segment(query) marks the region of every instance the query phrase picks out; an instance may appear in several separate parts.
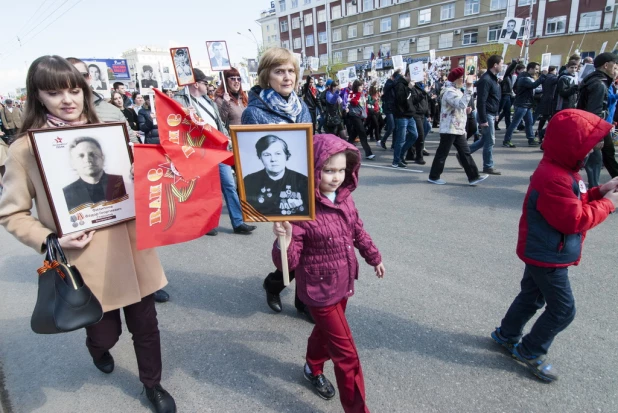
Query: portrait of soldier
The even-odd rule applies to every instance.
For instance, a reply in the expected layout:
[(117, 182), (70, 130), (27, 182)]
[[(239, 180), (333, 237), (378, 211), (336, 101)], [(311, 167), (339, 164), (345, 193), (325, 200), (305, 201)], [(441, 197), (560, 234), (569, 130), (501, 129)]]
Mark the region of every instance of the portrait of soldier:
[(142, 68), (142, 73), (141, 88), (143, 89), (158, 88), (158, 83), (154, 76), (154, 71), (151, 65), (144, 65)]
[(100, 144), (97, 140), (91, 137), (79, 137), (72, 142), (69, 146), (70, 160), (70, 165), (76, 172), (79, 177), (76, 181), (63, 188), (64, 195), (69, 212), (82, 205), (92, 203), (94, 204), (103, 201), (111, 201), (122, 197), (126, 195), (126, 191), (123, 176), (107, 174), (104, 170), (105, 157)]
[(244, 177), (245, 192), (247, 202), (263, 215), (308, 215), (308, 180), (307, 176), (288, 168), (288, 163), (292, 155), (289, 150), (286, 141), (274, 135), (266, 135), (257, 141), (255, 147), (257, 156), (265, 167), (261, 170), (250, 174)]

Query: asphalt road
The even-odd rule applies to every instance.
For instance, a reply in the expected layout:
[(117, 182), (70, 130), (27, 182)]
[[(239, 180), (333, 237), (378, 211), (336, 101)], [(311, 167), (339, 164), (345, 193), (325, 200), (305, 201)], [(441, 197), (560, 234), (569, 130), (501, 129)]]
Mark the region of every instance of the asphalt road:
[[(382, 281), (376, 278), (371, 267), (362, 264), (356, 294), (349, 302), (348, 317), (362, 361), (369, 405), (372, 412), (618, 412), (618, 340), (616, 260), (616, 217), (612, 216), (587, 237), (582, 264), (569, 271), (579, 311), (573, 324), (556, 339), (549, 355), (562, 379), (549, 385), (538, 381), (488, 338), (517, 292), (524, 265), (515, 255), (518, 222), (529, 177), (542, 155), (538, 148), (521, 147), (510, 149), (495, 147), (496, 166), (504, 175), (491, 177), (477, 187), (469, 187), (463, 171), (450, 156), (443, 177), (449, 184), (437, 187), (426, 182), (433, 155), (419, 173), (390, 169), (391, 151), (376, 150), (377, 159), (361, 171), (360, 187), (354, 195), (364, 223), (383, 254), (387, 275)], [(284, 313), (275, 314), (267, 307), (261, 285), (263, 277), (274, 268), (269, 258), (273, 237), (269, 224), (263, 224), (250, 236), (233, 235), (228, 217), (223, 215), (219, 235), (159, 249), (170, 283), (171, 301), (158, 306), (164, 362), (163, 385), (175, 397), (180, 412), (242, 413), (247, 412), (342, 412), (338, 399), (323, 402), (302, 378), (303, 356), (312, 326), (295, 313), (292, 287), (283, 293)], [(125, 331), (113, 352), (117, 369), (109, 376), (95, 369), (85, 347), (83, 331), (44, 337), (30, 331), (29, 320), (36, 298), (36, 271), (42, 258), (0, 230), (0, 401), (5, 413), (40, 412), (150, 412), (139, 380), (129, 333)], [(430, 134), (427, 149), (434, 154), (439, 137), (437, 133)], [(515, 135), (515, 143), (525, 145), (522, 133)], [(473, 156), (482, 165), (480, 151)], [(334, 381), (331, 365), (326, 374)], [(609, 179), (604, 170), (601, 181)]]

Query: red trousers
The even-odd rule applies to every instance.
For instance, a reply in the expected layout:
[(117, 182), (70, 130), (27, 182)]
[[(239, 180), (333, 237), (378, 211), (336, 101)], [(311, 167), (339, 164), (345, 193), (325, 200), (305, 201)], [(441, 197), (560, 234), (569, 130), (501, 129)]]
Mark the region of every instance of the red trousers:
[(347, 298), (336, 304), (326, 307), (308, 307), (315, 321), (315, 326), (308, 340), (306, 360), (309, 367), (314, 375), (322, 374), (324, 363), (329, 359), (333, 361), (337, 385), (342, 406), (345, 413), (369, 413), (365, 400), (364, 380), (361, 367), (356, 348), (345, 314)]

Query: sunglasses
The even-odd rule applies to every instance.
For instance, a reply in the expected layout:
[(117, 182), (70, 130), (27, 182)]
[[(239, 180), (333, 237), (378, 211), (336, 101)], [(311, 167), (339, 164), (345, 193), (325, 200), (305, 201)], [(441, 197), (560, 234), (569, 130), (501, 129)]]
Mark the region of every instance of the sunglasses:
[(241, 77), (229, 77), (228, 79), (232, 81), (240, 82), (241, 81)]

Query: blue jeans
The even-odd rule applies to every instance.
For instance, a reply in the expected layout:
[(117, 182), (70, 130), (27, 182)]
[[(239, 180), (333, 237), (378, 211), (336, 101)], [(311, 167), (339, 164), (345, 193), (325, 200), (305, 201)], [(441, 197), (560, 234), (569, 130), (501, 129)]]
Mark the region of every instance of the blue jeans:
[(317, 130), (318, 132), (323, 130), (325, 124), (326, 116), (325, 112), (320, 110), (318, 110), (319, 117), (318, 120), (318, 128)]
[(588, 179), (589, 188), (599, 186), (599, 182), (601, 170), (603, 165), (602, 153), (600, 149), (594, 149), (592, 153), (588, 157), (585, 163), (585, 168)]
[(527, 108), (519, 107), (515, 106), (515, 110), (513, 118), (511, 123), (507, 129), (504, 140), (504, 142), (510, 142), (514, 131), (523, 119), (525, 123), (526, 131), (526, 136), (530, 142), (531, 141), (534, 140), (533, 121), (531, 108)]
[(228, 165), (224, 164), (219, 164), (219, 171), (222, 191), (233, 228), (236, 228), (243, 224), (243, 221), (240, 202), (236, 188), (232, 172), (232, 168)]
[(470, 145), (470, 152), (473, 153), (482, 147), (483, 147), (483, 168), (484, 170), (493, 168), (493, 147), (495, 144), (495, 115), (486, 114), (488, 125), (487, 127), (478, 126), (481, 130), (481, 138)]
[(429, 132), (431, 131), (432, 127), (427, 117), (425, 117), (423, 127), (424, 125), (424, 135), (426, 141)]
[(568, 277), (568, 268), (553, 268), (539, 267), (527, 264), (521, 284), (521, 291), (511, 305), (501, 323), (501, 334), (512, 342), (517, 342), (522, 336), (524, 326), (535, 314), (541, 308), (546, 305), (545, 311), (537, 320), (530, 331), (521, 341), (521, 346), (525, 356), (539, 356), (547, 353), (556, 335), (562, 331), (573, 321), (576, 312), (574, 299)]
[(397, 164), (406, 156), (406, 152), (410, 149), (417, 139), (418, 135), (415, 119), (412, 117), (408, 118), (396, 118), (395, 121), (396, 129), (395, 133), (394, 152), (393, 164)]
[(384, 135), (381, 139), (382, 144), (383, 142), (384, 144), (392, 132), (394, 137), (395, 124), (394, 117), (392, 113), (387, 113), (389, 114), (385, 114), (386, 122), (386, 129)]

